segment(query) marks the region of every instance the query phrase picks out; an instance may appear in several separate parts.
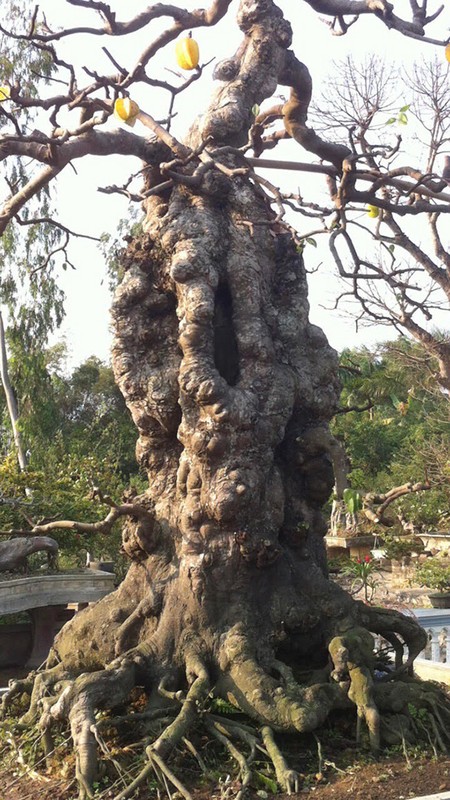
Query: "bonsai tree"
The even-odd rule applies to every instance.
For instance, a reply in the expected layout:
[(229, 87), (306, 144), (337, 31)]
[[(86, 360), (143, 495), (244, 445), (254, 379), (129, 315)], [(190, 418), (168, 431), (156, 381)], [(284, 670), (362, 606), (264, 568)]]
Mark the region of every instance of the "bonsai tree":
[(442, 593), (446, 593), (450, 592), (450, 566), (449, 562), (439, 558), (430, 558), (417, 567), (416, 574), (417, 581), (422, 585)]
[(381, 537), (381, 546), (385, 553), (386, 558), (395, 560), (399, 560), (410, 557), (413, 552), (420, 553), (424, 551), (424, 545), (420, 537), (412, 538), (404, 536), (397, 536), (393, 534), (383, 534)]
[[(275, 0), (214, 0), (205, 10), (155, 4), (125, 23), (105, 3), (71, 0), (72, 5), (100, 14), (101, 23), (83, 26), (85, 35), (118, 37), (149, 25), (148, 41), (135, 66), (124, 67), (107, 47), (102, 54), (115, 66), (113, 75), (86, 69), (77, 74), (55, 48), (80, 29), (54, 30), (36, 9), (27, 28), (10, 33), (22, 47), (44, 55), (46, 68), (33, 71), (64, 81), (50, 97), (31, 91), (12, 77), (2, 105), (1, 159), (42, 166), (14, 185), (0, 217), (0, 231), (31, 220), (22, 210), (74, 160), (87, 155), (132, 155), (140, 161), (144, 186), (108, 187), (142, 201), (144, 214), (141, 230), (132, 234), (120, 261), (121, 280), (113, 304), (115, 376), (138, 430), (137, 457), (149, 488), (121, 501), (103, 493), (99, 498), (108, 513), (97, 523), (57, 520), (31, 527), (32, 535), (67, 529), (108, 534), (116, 520), (124, 520), (122, 547), (131, 564), (118, 590), (76, 616), (58, 635), (44, 670), (14, 684), (4, 698), (4, 709), (26, 691), (32, 698), (22, 724), (38, 724), (47, 754), (51, 749), (54, 728), (69, 723), (81, 800), (92, 796), (97, 774), (98, 708), (112, 709), (116, 727), (129, 724), (128, 703), (137, 685), (149, 696), (149, 708), (134, 717), (135, 727), (159, 713), (167, 721), (145, 749), (149, 762), (119, 797), (131, 795), (155, 765), (186, 797), (190, 796), (166, 762), (200, 722), (236, 755), (232, 740), (246, 732), (239, 724), (225, 722), (219, 733), (209, 709), (211, 695), (228, 701), (252, 718), (285, 792), (297, 791), (300, 777), (287, 765), (275, 738), (276, 732), (314, 732), (335, 709), (354, 709), (359, 740), (366, 728), (374, 753), (381, 747), (381, 716), (391, 730), (390, 715), (402, 713), (402, 738), (411, 708), (426, 706), (431, 715), (439, 704), (433, 729), (439, 742), (447, 739), (450, 704), (433, 685), (374, 681), (373, 632), (408, 650), (402, 673), (426, 644), (426, 634), (410, 616), (357, 602), (328, 579), (323, 538), (326, 528), (321, 509), (333, 488), (332, 437), (327, 426), (338, 404), (337, 358), (321, 330), (309, 322), (306, 275), (299, 239), (282, 217), (276, 188), (259, 176), (246, 153), (260, 154), (272, 142), (257, 108), (283, 86), (290, 97), (277, 111), (283, 133), (323, 162), (318, 171), (331, 175), (336, 212), (343, 228), (347, 202), (374, 200), (375, 192), (356, 192), (356, 164), (349, 147), (321, 139), (306, 123), (312, 88), (308, 67), (297, 58), (290, 25)], [(133, 100), (138, 86), (163, 88), (173, 100), (181, 88), (155, 78), (152, 59), (164, 46), (203, 27), (215, 25), (234, 11), (242, 39), (237, 51), (215, 66), (212, 95), (182, 140)], [(386, 0), (309, 0), (309, 5), (346, 29), (346, 14), (364, 15), (402, 34), (423, 38), (429, 20), (425, 5), (412, 2), (413, 20), (402, 20)], [(49, 128), (28, 131), (18, 112), (49, 112)], [(394, 213), (414, 207), (407, 202), (384, 199), (382, 207)], [(105, 124), (114, 112), (133, 127), (112, 129)], [(433, 182), (415, 210), (432, 207)], [(238, 757), (244, 788), (250, 778), (247, 760)], [(195, 48), (185, 45), (183, 64), (195, 64)], [(154, 19), (167, 18), (167, 27), (152, 37)], [(414, 175), (414, 198), (422, 191)]]

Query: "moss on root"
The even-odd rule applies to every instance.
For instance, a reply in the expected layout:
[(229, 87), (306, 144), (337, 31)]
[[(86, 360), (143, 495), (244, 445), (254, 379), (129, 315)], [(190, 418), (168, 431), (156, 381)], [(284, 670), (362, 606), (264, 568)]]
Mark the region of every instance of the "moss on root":
[[(236, 765), (241, 782), (240, 797), (251, 782), (255, 748), (261, 748), (273, 765), (278, 786), (286, 792), (296, 791), (301, 780), (284, 755), (279, 735), (317, 733), (332, 714), (343, 710), (356, 720), (356, 742), (360, 747), (367, 743), (375, 755), (385, 743), (424, 741), (437, 749), (446, 750), (450, 737), (450, 702), (437, 685), (416, 681), (403, 669), (381, 673), (373, 647), (373, 634), (395, 635), (407, 650), (406, 665), (422, 649), (426, 636), (415, 622), (401, 614), (356, 603), (323, 578), (322, 592), (315, 594), (310, 611), (311, 635), (320, 623), (323, 647), (322, 668), (307, 673), (299, 668), (294, 651), (302, 639), (296, 627), (287, 630), (280, 598), (288, 598), (292, 620), (292, 596), (281, 583), (276, 593), (273, 573), (265, 610), (255, 608), (242, 593), (238, 618), (231, 624), (230, 609), (218, 616), (215, 630), (203, 599), (202, 604), (171, 586), (165, 607), (170, 609), (172, 625), (165, 619), (164, 604), (150, 635), (93, 671), (83, 670), (81, 653), (67, 665), (58, 655), (58, 639), (45, 669), (12, 684), (3, 698), (4, 715), (11, 715), (28, 695), (29, 707), (19, 720), (18, 731), (33, 730), (40, 733), (43, 756), (48, 759), (57, 733), (70, 730), (75, 756), (80, 800), (91, 798), (98, 781), (98, 754), (104, 754), (103, 729), (113, 729), (116, 743), (132, 730), (135, 741), (140, 738), (147, 763), (116, 796), (122, 800), (153, 772), (164, 775), (186, 798), (190, 796), (170, 763), (174, 750), (189, 745), (200, 729), (225, 746)], [(80, 650), (81, 644), (77, 637), (86, 625), (82, 618), (62, 637), (61, 653), (67, 649), (66, 635)], [(238, 709), (238, 714), (217, 717), (214, 697), (222, 701), (222, 707)], [(97, 613), (100, 618), (114, 605), (109, 597), (103, 608), (101, 602), (90, 611), (90, 618)], [(105, 652), (113, 652), (119, 621)], [(175, 596), (179, 605), (179, 619), (173, 623)], [(132, 704), (138, 690), (140, 698), (139, 708)], [(150, 629), (142, 622), (141, 635)], [(124, 596), (123, 587), (116, 597)]]

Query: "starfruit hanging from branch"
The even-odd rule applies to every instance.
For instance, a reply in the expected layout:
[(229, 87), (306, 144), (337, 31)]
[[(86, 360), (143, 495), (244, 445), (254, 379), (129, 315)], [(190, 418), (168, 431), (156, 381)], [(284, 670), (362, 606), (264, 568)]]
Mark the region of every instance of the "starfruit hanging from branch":
[(379, 209), (378, 207), (371, 204), (368, 204), (366, 208), (367, 212), (367, 215), (371, 218), (377, 218), (379, 215)]
[(120, 120), (133, 127), (140, 111), (139, 105), (128, 97), (123, 98), (117, 98), (114, 104), (114, 116)]
[(193, 70), (198, 66), (199, 60), (199, 47), (197, 42), (190, 36), (179, 39), (176, 44), (175, 49), (176, 59), (179, 66), (180, 67), (185, 70)]

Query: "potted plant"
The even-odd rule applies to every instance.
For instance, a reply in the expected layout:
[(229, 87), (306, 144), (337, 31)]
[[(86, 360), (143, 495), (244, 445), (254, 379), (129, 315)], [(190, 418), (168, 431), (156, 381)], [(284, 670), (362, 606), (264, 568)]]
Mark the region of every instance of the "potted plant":
[(376, 561), (367, 554), (364, 558), (358, 557), (359, 558), (349, 560), (341, 570), (341, 574), (352, 579), (350, 590), (350, 594), (356, 594), (363, 589), (364, 592), (364, 599), (366, 603), (370, 603), (377, 585), (376, 574), (379, 573), (379, 567)]
[(91, 554), (87, 551), (86, 565), (88, 568), (99, 571), (109, 572), (114, 573), (114, 561), (102, 554), (98, 559), (92, 559)]
[(413, 553), (420, 554), (425, 549), (421, 539), (408, 537), (388, 533), (384, 533), (380, 535), (382, 549), (384, 553), (384, 557), (393, 561), (397, 561), (403, 564), (408, 563)]
[(429, 558), (416, 568), (416, 578), (420, 584), (429, 588), (438, 590), (437, 592), (429, 595), (430, 602), (434, 608), (450, 608), (450, 562), (441, 558)]

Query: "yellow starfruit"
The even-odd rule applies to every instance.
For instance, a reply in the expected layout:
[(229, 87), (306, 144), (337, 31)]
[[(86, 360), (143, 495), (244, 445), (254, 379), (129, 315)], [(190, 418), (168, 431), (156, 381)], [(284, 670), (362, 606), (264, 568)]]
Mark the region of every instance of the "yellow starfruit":
[(379, 208), (376, 206), (369, 204), (367, 207), (367, 213), (370, 218), (377, 218), (379, 215)]
[(6, 85), (2, 85), (4, 86), (0, 86), (0, 102), (4, 102), (6, 100), (10, 98), (10, 87)]
[(175, 52), (178, 65), (185, 70), (193, 70), (198, 66), (199, 60), (199, 47), (197, 42), (190, 37), (185, 37), (177, 41), (175, 48)]
[(114, 116), (120, 120), (133, 127), (140, 111), (139, 105), (128, 97), (117, 98), (114, 104)]

